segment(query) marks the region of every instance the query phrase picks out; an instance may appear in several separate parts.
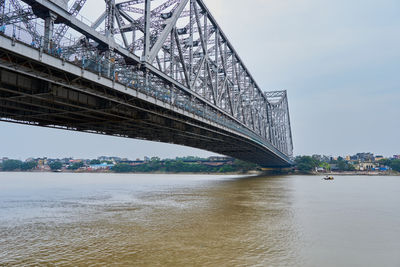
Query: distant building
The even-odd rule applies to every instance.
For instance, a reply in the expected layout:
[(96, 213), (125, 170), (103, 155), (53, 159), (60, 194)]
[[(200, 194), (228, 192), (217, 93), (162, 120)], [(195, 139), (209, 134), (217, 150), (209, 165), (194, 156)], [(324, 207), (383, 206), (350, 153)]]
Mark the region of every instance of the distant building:
[(355, 166), (357, 170), (364, 171), (371, 171), (376, 169), (379, 168), (378, 164), (376, 164), (372, 162), (361, 162)]
[(355, 155), (351, 156), (350, 157), (350, 161), (354, 161), (354, 162), (359, 160), (357, 156)]
[(60, 160), (62, 161), (61, 162), (64, 164), (68, 164), (70, 161), (71, 160), (74, 158), (64, 158)]
[(393, 158), (396, 159), (400, 159), (400, 155), (393, 155)]
[(215, 156), (211, 156), (213, 157), (209, 157), (208, 160), (209, 161), (223, 161), (221, 162), (233, 161), (233, 158), (229, 157), (223, 157)]
[(43, 170), (43, 168), (45, 164), (44, 160), (43, 159), (39, 159), (37, 160), (38, 166), (41, 170), (42, 168)]
[(105, 156), (101, 156), (97, 158), (99, 161), (108, 161), (109, 159), (109, 157)]
[(104, 161), (116, 162), (120, 162), (121, 160), (121, 158), (120, 157), (110, 156), (112, 157), (105, 156), (101, 156), (97, 158), (98, 160), (103, 162)]
[(375, 161), (378, 161), (383, 159), (385, 158), (381, 155), (377, 155), (376, 157), (375, 155)]
[(371, 162), (375, 161), (375, 158), (373, 153), (369, 153), (370, 152), (366, 153), (358, 153), (355, 155), (350, 157), (350, 158), (352, 161), (367, 162)]
[(79, 163), (84, 161), (81, 159), (72, 159), (68, 161), (70, 162), (68, 163)]

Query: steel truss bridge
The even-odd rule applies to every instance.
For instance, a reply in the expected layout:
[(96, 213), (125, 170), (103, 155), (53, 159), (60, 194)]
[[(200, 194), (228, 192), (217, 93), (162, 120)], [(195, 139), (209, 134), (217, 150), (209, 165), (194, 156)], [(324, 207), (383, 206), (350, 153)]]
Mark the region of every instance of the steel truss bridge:
[[(202, 0), (136, 0), (121, 2), (110, 0), (101, 1), (69, 0), (0, 0), (0, 120), (18, 123), (178, 144), (207, 150), (260, 164), (266, 167), (285, 167), (291, 164), (293, 149), (287, 95), (286, 91), (265, 92), (261, 90), (231, 44)], [(103, 7), (101, 14), (90, 21), (79, 14), (85, 7), (94, 8), (94, 3)]]

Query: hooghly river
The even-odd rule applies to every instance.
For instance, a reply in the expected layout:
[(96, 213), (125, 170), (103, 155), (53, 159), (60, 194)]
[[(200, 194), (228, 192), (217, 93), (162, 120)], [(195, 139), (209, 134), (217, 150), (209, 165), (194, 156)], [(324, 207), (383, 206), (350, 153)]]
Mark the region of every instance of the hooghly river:
[(339, 176), (333, 181), (325, 181), (316, 176), (247, 177), (237, 176), (191, 175), (73, 174), (67, 173), (0, 173), (0, 266), (223, 266), (400, 266), (400, 177), (381, 177)]

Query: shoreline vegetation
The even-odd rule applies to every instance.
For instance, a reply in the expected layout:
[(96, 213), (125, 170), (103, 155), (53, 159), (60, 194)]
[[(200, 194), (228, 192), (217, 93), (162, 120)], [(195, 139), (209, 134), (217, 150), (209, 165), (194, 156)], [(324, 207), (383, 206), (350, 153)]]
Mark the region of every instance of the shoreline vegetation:
[(370, 172), (366, 171), (364, 172), (358, 171), (360, 172), (295, 172), (290, 174), (299, 175), (305, 175), (310, 176), (308, 175), (321, 176), (327, 176), (325, 175), (336, 176), (400, 176), (400, 172), (393, 171), (381, 172)]
[(309, 175), (334, 175), (343, 176), (350, 175), (369, 176), (373, 175), (392, 176), (400, 176), (400, 159), (398, 155), (393, 156), (393, 158), (384, 158), (381, 156), (375, 156), (371, 153), (358, 153), (358, 154), (344, 158), (340, 156), (336, 158), (318, 155), (308, 156), (299, 156), (295, 158), (295, 163), (294, 168), (297, 172)]
[[(295, 158), (294, 165), (288, 168), (280, 169), (273, 169), (263, 168), (255, 164), (227, 157), (217, 157), (201, 158), (192, 156), (172, 159), (161, 159), (157, 157), (150, 158), (146, 157), (142, 160), (138, 159), (134, 161), (117, 157), (100, 157), (97, 159), (77, 159), (69, 158), (59, 159), (37, 158), (35, 159), (31, 158), (24, 161), (5, 158), (0, 158), (0, 171), (7, 172), (55, 172), (78, 173), (131, 173), (144, 174), (148, 173), (155, 174), (208, 174), (213, 175), (217, 174), (234, 175), (288, 175), (292, 174), (299, 175), (328, 175), (347, 176), (351, 175), (364, 176), (380, 175), (385, 176), (400, 176), (400, 159), (395, 158), (374, 160), (370, 157), (369, 159), (361, 158), (354, 160), (348, 160), (340, 157), (336, 158), (316, 155), (311, 156), (299, 156)], [(370, 153), (358, 153), (361, 155), (368, 156), (373, 155)]]
[(256, 164), (225, 157), (212, 157), (208, 158), (188, 157), (172, 159), (166, 159), (162, 160), (158, 157), (148, 158), (133, 161), (114, 157), (110, 158), (102, 157), (102, 159), (83, 160), (67, 159), (33, 159), (23, 162), (19, 160), (9, 159), (3, 159), (0, 165), (0, 171), (6, 171), (55, 172), (100, 173), (165, 173), (220, 174), (247, 174), (256, 173), (260, 169)]
[(400, 172), (328, 172), (324, 173), (318, 172), (281, 171), (274, 171), (252, 170), (245, 172), (164, 172), (160, 171), (146, 172), (114, 172), (110, 170), (92, 171), (76, 171), (66, 170), (62, 171), (42, 170), (30, 170), (26, 171), (16, 170), (11, 171), (0, 171), (0, 172), (21, 173), (74, 173), (78, 174), (81, 173), (104, 174), (165, 174), (188, 175), (240, 175), (263, 176), (298, 175), (310, 176), (324, 176), (328, 175), (335, 176), (394, 176), (400, 176)]
[(168, 172), (162, 171), (140, 172), (117, 172), (109, 170), (88, 171), (84, 170), (65, 170), (61, 171), (43, 170), (31, 170), (23, 171), (19, 170), (7, 171), (0, 171), (0, 172), (25, 173), (27, 172), (32, 173), (77, 173), (75, 174), (83, 173), (104, 174), (106, 173), (113, 174), (117, 173), (122, 174), (158, 174), (197, 175), (243, 175), (268, 176), (289, 175), (322, 176), (330, 175), (339, 176), (400, 176), (400, 172), (393, 171), (387, 172), (322, 172), (310, 172), (288, 171), (284, 170), (284, 171), (257, 170), (251, 170), (244, 172), (183, 172)]

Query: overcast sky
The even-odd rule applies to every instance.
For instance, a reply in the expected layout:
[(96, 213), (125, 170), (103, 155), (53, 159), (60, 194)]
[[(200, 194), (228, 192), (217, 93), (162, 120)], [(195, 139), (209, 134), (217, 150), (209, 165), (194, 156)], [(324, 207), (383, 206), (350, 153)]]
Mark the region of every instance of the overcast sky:
[[(262, 90), (288, 90), (295, 155), (308, 154), (345, 155), (360, 152), (371, 152), (388, 156), (400, 153), (400, 0), (338, 0), (332, 1), (308, 0), (203, 0), (206, 4), (250, 71)], [(213, 153), (184, 147), (151, 142), (11, 124), (0, 122), (0, 157), (5, 156), (23, 159), (29, 156), (51, 156), (96, 157), (102, 155), (114, 155), (132, 158), (157, 155), (163, 157), (190, 155), (208, 156)]]

